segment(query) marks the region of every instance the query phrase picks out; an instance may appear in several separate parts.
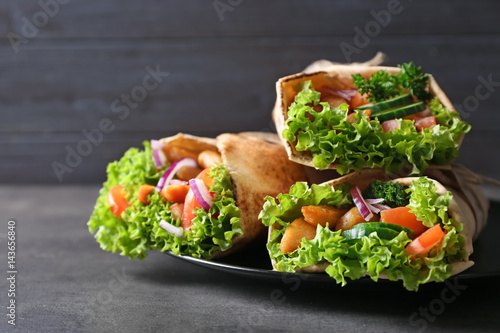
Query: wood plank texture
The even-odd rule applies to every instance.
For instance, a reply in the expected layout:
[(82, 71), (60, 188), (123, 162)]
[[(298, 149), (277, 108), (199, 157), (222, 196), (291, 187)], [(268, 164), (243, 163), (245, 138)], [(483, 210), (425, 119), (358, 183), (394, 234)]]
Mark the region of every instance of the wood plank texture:
[[(40, 38), (128, 38), (218, 36), (273, 36), (286, 37), (290, 36), (349, 35), (353, 33), (353, 27), (358, 26), (362, 27), (374, 18), (370, 11), (379, 12), (395, 5), (391, 17), (390, 24), (384, 29), (384, 33), (397, 35), (404, 34), (412, 35), (441, 33), (452, 34), (500, 33), (500, 26), (496, 24), (500, 10), (500, 3), (494, 0), (467, 2), (468, 1), (447, 2), (402, 0), (398, 1), (377, 0), (373, 1), (353, 0), (332, 1), (328, 0), (311, 1), (291, 0), (267, 1), (263, 0), (253, 1), (234, 0), (218, 2), (234, 4), (220, 16), (214, 6), (214, 1), (191, 1), (187, 2), (171, 0), (162, 1), (150, 0), (143, 1), (123, 0), (88, 0), (84, 2), (61, 0), (57, 0), (67, 4), (51, 9), (55, 14), (40, 32)], [(20, 31), (25, 24), (23, 16), (33, 22), (33, 16), (43, 10), (38, 1), (20, 0), (12, 1), (0, 4), (0, 11), (6, 15), (6, 21), (0, 25), (0, 32), (11, 31)], [(45, 4), (52, 0), (40, 0)]]
[[(312, 61), (323, 58), (343, 62), (347, 60), (340, 47), (341, 43), (355, 44), (355, 26), (364, 29), (374, 18), (370, 11), (379, 12), (388, 8), (388, 1), (320, 1), (314, 2), (292, 1), (245, 1), (224, 13), (222, 22), (210, 1), (187, 2), (171, 1), (90, 1), (82, 2), (70, 1), (59, 9), (35, 35), (19, 45), (16, 54), (8, 38), (0, 39), (0, 182), (50, 183), (59, 182), (51, 167), (52, 161), (64, 162), (67, 146), (74, 148), (87, 137), (82, 133), (97, 128), (103, 119), (109, 119), (113, 127), (72, 172), (65, 175), (64, 183), (95, 183), (104, 180), (105, 164), (120, 156), (127, 147), (140, 145), (143, 140), (171, 135), (180, 131), (213, 137), (220, 133), (256, 130), (273, 131), (270, 114), (275, 98), (274, 83), (279, 77), (299, 71)], [(482, 77), (500, 83), (500, 26), (497, 22), (500, 1), (489, 1), (447, 3), (401, 1), (402, 12), (391, 16), (391, 22), (350, 58), (354, 61), (370, 59), (379, 49), (389, 55), (388, 66), (412, 60), (434, 76), (455, 105), (461, 105), (470, 96), (474, 96)], [(500, 104), (499, 86), (493, 86), (493, 92), (470, 112), (461, 113), (474, 128), (466, 137), (461, 150), (460, 162), (491, 177), (500, 178), (498, 151), (500, 144), (497, 125), (500, 121), (496, 106)], [(42, 10), (39, 3), (31, 1), (9, 1), (0, 3), (0, 34), (6, 37), (10, 31), (22, 36), (24, 25)], [(138, 97), (137, 103), (127, 105), (125, 94)], [(144, 83), (155, 88), (144, 89)], [(157, 83), (151, 73), (156, 71)]]

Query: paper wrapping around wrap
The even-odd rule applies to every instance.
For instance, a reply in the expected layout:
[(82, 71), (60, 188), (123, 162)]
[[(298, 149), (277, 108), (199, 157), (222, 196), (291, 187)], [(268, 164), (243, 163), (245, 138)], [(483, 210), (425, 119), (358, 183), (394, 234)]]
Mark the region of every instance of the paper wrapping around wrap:
[(241, 210), (241, 226), (244, 235), (234, 237), (231, 248), (225, 251), (217, 250), (212, 254), (212, 258), (222, 257), (239, 249), (260, 235), (265, 235), (265, 227), (258, 218), (266, 195), (275, 196), (279, 193), (288, 192), (291, 185), (298, 181), (306, 180), (303, 167), (289, 161), (286, 153), (275, 134), (256, 132), (247, 132), (239, 134), (221, 134), (216, 139), (199, 137), (180, 133), (172, 137), (161, 139), (162, 143), (186, 148), (197, 153), (207, 149), (220, 152), (223, 163), (227, 168), (233, 182), (236, 202), (236, 206)]
[(437, 180), (453, 193), (454, 197), (459, 197), (467, 206), (472, 212), (475, 223), (471, 224), (472, 229), (472, 239), (475, 240), (486, 224), (489, 205), (489, 201), (485, 195), (482, 188), (483, 180), (482, 176), (476, 174), (462, 165), (455, 164), (436, 167), (431, 167), (426, 170), (425, 175)]
[(361, 66), (359, 65), (368, 66), (377, 66), (381, 64), (385, 61), (387, 57), (384, 53), (379, 51), (373, 58), (365, 62), (361, 63), (351, 63), (345, 64), (337, 62), (333, 62), (328, 60), (323, 59), (315, 61), (307, 66), (303, 71), (303, 73), (312, 73), (322, 71), (327, 71), (333, 67), (340, 65), (344, 65)]

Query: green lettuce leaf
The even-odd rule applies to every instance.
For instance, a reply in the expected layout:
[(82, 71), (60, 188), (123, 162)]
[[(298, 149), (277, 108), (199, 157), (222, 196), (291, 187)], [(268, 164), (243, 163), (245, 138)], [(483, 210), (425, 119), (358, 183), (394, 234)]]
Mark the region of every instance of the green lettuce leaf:
[[(209, 190), (215, 193), (212, 206), (208, 212), (201, 208), (194, 210), (197, 217), (192, 220), (193, 224), (190, 231), (184, 232), (183, 237), (176, 237), (160, 227), (158, 223), (153, 223), (152, 237), (155, 244), (155, 249), (162, 251), (171, 251), (175, 254), (189, 255), (194, 257), (203, 258), (209, 257), (213, 252), (220, 249), (223, 251), (231, 247), (233, 238), (243, 234), (243, 231), (240, 224), (241, 211), (236, 205), (233, 190), (233, 185), (226, 167), (223, 165), (219, 165), (212, 168), (209, 175), (214, 179), (214, 183)], [(180, 227), (180, 220), (175, 220), (171, 215), (163, 219), (172, 225)], [(150, 214), (150, 219), (154, 219), (154, 215)]]
[[(326, 272), (340, 284), (345, 285), (349, 279), (357, 279), (368, 276), (376, 282), (382, 273), (393, 281), (401, 279), (408, 290), (418, 290), (419, 285), (431, 280), (442, 281), (451, 275), (451, 263), (463, 260), (465, 256), (463, 236), (457, 233), (462, 229), (461, 223), (445, 216), (445, 207), (451, 198), (449, 194), (443, 197), (433, 195), (429, 189), (434, 186), (432, 180), (422, 177), (409, 188), (411, 203), (426, 202), (427, 204), (419, 209), (419, 213), (429, 215), (435, 214), (442, 219), (433, 223), (443, 223), (447, 233), (441, 244), (441, 249), (432, 251), (425, 257), (410, 258), (405, 250), (406, 245), (412, 241), (404, 231), (391, 240), (380, 239), (376, 233), (364, 237), (360, 240), (348, 243), (339, 231), (333, 231), (318, 224), (315, 238), (308, 241), (303, 239), (299, 248), (291, 253), (285, 254), (280, 251), (280, 243), (287, 226), (297, 218), (302, 216), (301, 207), (305, 205), (330, 205), (338, 207), (352, 206), (352, 198), (346, 186), (342, 184), (335, 189), (327, 185), (312, 185), (310, 189), (305, 183), (295, 183), (288, 194), (280, 194), (275, 198), (267, 197), (259, 217), (266, 226), (277, 225), (270, 236), (267, 246), (271, 259), (277, 262), (275, 267), (278, 271), (294, 272), (299, 268), (321, 263), (329, 263)], [(427, 199), (430, 194), (433, 198)]]
[[(161, 176), (162, 171), (157, 171), (152, 160), (152, 151), (149, 142), (144, 142), (144, 151), (134, 148), (129, 149), (119, 161), (115, 161), (109, 164), (107, 168), (107, 179), (100, 191), (94, 210), (88, 223), (89, 231), (95, 233), (95, 237), (103, 250), (114, 252), (118, 252), (131, 258), (138, 258), (143, 259), (146, 255), (146, 251), (150, 249), (151, 245), (151, 241), (147, 232), (138, 233), (138, 229), (132, 225), (125, 219), (118, 218), (110, 211), (110, 207), (107, 201), (107, 196), (110, 189), (117, 185), (124, 185), (125, 190), (128, 194), (127, 199), (130, 200), (136, 197), (139, 187), (143, 184), (152, 182), (156, 183)], [(122, 214), (127, 217), (135, 208), (135, 203)], [(137, 236), (141, 234), (141, 238)], [(135, 235), (133, 239), (131, 235)]]
[[(376, 119), (371, 120), (360, 111), (356, 111), (355, 123), (351, 123), (347, 120), (348, 104), (343, 104), (339, 107), (331, 108), (328, 103), (320, 102), (320, 93), (315, 90), (311, 82), (307, 81), (303, 85), (302, 89), (296, 96), (294, 101), (289, 108), (285, 127), (282, 134), (285, 139), (294, 145), (296, 150), (307, 152), (313, 157), (314, 166), (318, 169), (326, 169), (330, 163), (337, 163), (337, 171), (341, 174), (346, 174), (353, 169), (357, 171), (363, 168), (385, 167), (387, 172), (396, 174), (409, 168), (410, 175), (421, 175), (430, 164), (443, 164), (451, 162), (458, 156), (459, 138), (470, 130), (470, 125), (459, 119), (458, 113), (445, 109), (436, 98), (429, 105), (438, 125), (418, 132), (412, 120), (398, 119), (399, 127), (392, 132), (385, 133), (380, 122)], [(317, 113), (312, 107), (319, 104), (323, 108)]]
[[(108, 177), (101, 190), (93, 212), (88, 223), (89, 231), (95, 233), (95, 237), (102, 249), (119, 253), (130, 258), (146, 258), (148, 250), (171, 251), (176, 254), (190, 255), (197, 257), (209, 257), (216, 249), (226, 250), (231, 247), (233, 238), (243, 233), (240, 224), (240, 218), (241, 212), (236, 205), (233, 191), (233, 185), (226, 167), (222, 165), (213, 166), (209, 175), (214, 179), (214, 183), (209, 190), (214, 193), (213, 204), (208, 213), (201, 208), (197, 208), (196, 213), (197, 217), (193, 221), (193, 225), (190, 231), (184, 231), (182, 237), (173, 236), (158, 225), (163, 220), (180, 228), (180, 220), (174, 218), (169, 208), (173, 204), (168, 202), (154, 190), (149, 196), (150, 204), (146, 205), (136, 200), (138, 190), (142, 184), (150, 184), (155, 185), (168, 166), (157, 171), (152, 159), (152, 151), (149, 142), (144, 142), (144, 151), (134, 148), (129, 149), (120, 160), (109, 164), (107, 170)], [(125, 210), (120, 219), (111, 213), (107, 198), (109, 190), (115, 185), (123, 185), (128, 194), (127, 199), (131, 206)]]

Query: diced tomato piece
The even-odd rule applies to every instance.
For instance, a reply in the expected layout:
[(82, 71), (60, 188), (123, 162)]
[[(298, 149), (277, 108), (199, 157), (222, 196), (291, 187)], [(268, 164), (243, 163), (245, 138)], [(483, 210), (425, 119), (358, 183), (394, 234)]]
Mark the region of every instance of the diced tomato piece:
[(182, 216), (184, 208), (184, 203), (173, 203), (169, 208), (172, 214), (172, 217), (177, 220), (182, 218)]
[(429, 108), (428, 108), (423, 111), (416, 113), (402, 118), (405, 119), (414, 120), (431, 116), (432, 113)]
[(212, 179), (209, 175), (210, 171), (210, 168), (205, 168), (204, 170), (199, 173), (196, 177), (197, 179), (201, 179), (204, 183), (208, 190), (213, 184), (213, 177)]
[(148, 200), (147, 199), (148, 195), (156, 188), (154, 186), (146, 184), (140, 186), (138, 193), (138, 200), (142, 203), (148, 205), (149, 205), (150, 201)]
[(347, 120), (347, 121), (351, 123), (355, 123), (355, 119), (354, 117), (355, 113), (353, 112), (349, 114), (348, 113)]
[(436, 224), (418, 237), (408, 244), (406, 248), (407, 252), (411, 255), (424, 254), (428, 253), (430, 249), (440, 242), (446, 233), (441, 228), (440, 224)]
[(185, 199), (183, 212), (181, 222), (181, 227), (185, 230), (189, 230), (193, 224), (192, 221), (196, 216), (193, 212), (196, 208), (201, 207), (199, 203), (196, 199), (192, 190), (190, 188)]
[(124, 186), (118, 185), (111, 188), (108, 194), (107, 201), (110, 206), (110, 209), (113, 214), (118, 217), (121, 217), (121, 215), (130, 205), (126, 199), (124, 191)]
[(361, 95), (358, 91), (351, 99), (350, 103), (350, 109), (353, 109), (363, 105), (369, 104), (368, 95), (366, 94)]
[(390, 119), (392, 120), (388, 120), (381, 123), (382, 127), (385, 133), (387, 133), (390, 131), (394, 132), (395, 129), (399, 128), (399, 124), (396, 119)]
[(414, 231), (414, 237), (417, 237), (429, 228), (423, 225), (421, 221), (418, 221), (416, 215), (410, 211), (410, 207), (398, 207), (393, 209), (385, 210), (380, 211), (380, 222), (396, 224)]
[[(355, 117), (354, 117), (356, 113), (354, 112), (353, 112), (348, 115), (347, 120), (351, 123), (355, 123)], [(363, 113), (365, 116), (370, 117), (371, 113), (371, 109), (365, 109)]]
[(161, 196), (166, 200), (170, 202), (176, 202), (180, 203), (184, 202), (187, 194), (190, 189), (189, 185), (180, 184), (176, 184), (174, 185), (169, 185), (165, 187), (164, 188), (160, 193)]
[(423, 129), (432, 127), (436, 125), (436, 117), (434, 116), (429, 116), (431, 117), (427, 117), (415, 120), (415, 126), (418, 131), (422, 131)]

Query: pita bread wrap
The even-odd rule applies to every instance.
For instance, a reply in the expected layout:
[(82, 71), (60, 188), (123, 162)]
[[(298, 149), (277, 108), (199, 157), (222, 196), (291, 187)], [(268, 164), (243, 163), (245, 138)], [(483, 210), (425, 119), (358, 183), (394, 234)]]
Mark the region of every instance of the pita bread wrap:
[[(277, 98), (273, 111), (273, 119), (280, 137), (291, 161), (319, 169), (336, 169), (342, 174), (346, 174), (353, 170), (357, 171), (363, 168), (386, 168), (391, 173), (397, 173), (398, 169), (411, 166), (413, 175), (420, 175), (429, 164), (446, 164), (455, 159), (464, 134), (470, 129), (465, 122), (453, 125), (441, 115), (436, 118), (441, 130), (452, 134), (453, 141), (438, 140), (436, 134), (429, 140), (436, 143), (423, 144), (430, 136), (423, 133), (412, 124), (398, 125), (394, 122), (382, 126), (383, 120), (378, 120), (375, 113), (367, 117), (360, 112), (360, 119), (349, 115), (357, 107), (354, 101), (357, 89), (351, 76), (358, 74), (368, 80), (375, 72), (384, 71), (390, 74), (398, 74), (402, 71), (397, 67), (378, 66), (384, 58), (383, 54), (379, 54), (367, 63), (337, 64), (322, 60), (313, 63), (303, 72), (281, 78), (276, 83)], [(426, 103), (427, 108), (420, 119), (434, 115), (442, 114), (458, 123), (459, 115), (432, 75), (428, 74), (428, 89), (432, 97), (432, 103)], [(404, 128), (404, 134), (391, 135), (390, 126)], [(321, 94), (317, 101), (310, 89)], [(342, 118), (354, 124), (342, 125)], [(317, 104), (324, 101), (329, 107)], [(429, 127), (432, 121), (429, 117)], [(432, 154), (427, 149), (433, 149)], [(345, 105), (345, 110), (340, 105)]]
[[(289, 195), (281, 195), (276, 198), (280, 203), (273, 204), (270, 197), (260, 215), (264, 223), (270, 226), (268, 233), (268, 249), (274, 269), (280, 271), (316, 273), (326, 272), (343, 285), (347, 282), (346, 278), (355, 279), (369, 275), (375, 282), (379, 279), (402, 280), (408, 290), (417, 290), (419, 285), (431, 281), (442, 281), (471, 267), (473, 263), (469, 258), (473, 251), (472, 242), (486, 219), (487, 206), (476, 211), (465, 198), (460, 189), (446, 187), (438, 181), (427, 177), (414, 177), (392, 178), (379, 169), (365, 169), (309, 188), (305, 185), (299, 185), (300, 189), (292, 187)], [(384, 240), (374, 239), (374, 233), (349, 243), (343, 236), (342, 217), (332, 221), (329, 228), (318, 226), (314, 234), (305, 239), (291, 252), (283, 253), (283, 241), (292, 222), (303, 217), (313, 222), (302, 207), (315, 206), (344, 208), (343, 214), (351, 208), (359, 212), (352, 202), (352, 197), (348, 190), (356, 185), (363, 191), (375, 180), (398, 183), (409, 187), (413, 185), (410, 196), (418, 204), (433, 197), (423, 186), (432, 187), (438, 200), (443, 200), (450, 190), (452, 198), (443, 209), (447, 215), (447, 221), (440, 220), (446, 234), (442, 240), (427, 253), (417, 254), (413, 260), (404, 247), (420, 235), (415, 232), (415, 237), (402, 232), (386, 244)], [(429, 208), (438, 202), (431, 199)], [(478, 186), (476, 194), (483, 195)], [(477, 200), (486, 200), (484, 195)], [(357, 227), (367, 221), (362, 220)], [(437, 175), (437, 171), (432, 172)]]
[[(249, 132), (240, 134), (223, 134), (214, 139), (194, 136), (182, 133), (156, 141), (154, 149), (146, 142), (144, 152), (132, 147), (120, 161), (111, 163), (108, 167), (108, 180), (104, 185), (89, 223), (89, 228), (92, 233), (97, 230), (96, 237), (102, 248), (134, 258), (144, 258), (147, 251), (153, 249), (204, 258), (218, 258), (233, 252), (261, 236), (265, 238), (265, 228), (257, 218), (265, 197), (288, 191), (292, 183), (306, 179), (302, 167), (289, 161), (276, 135)], [(167, 182), (162, 189), (153, 190), (164, 176), (170, 174), (176, 163), (184, 163), (189, 160), (196, 165), (192, 179), (204, 168), (210, 168), (208, 184), (206, 176), (198, 176), (202, 185), (191, 185), (180, 199), (169, 195)], [(123, 186), (130, 206), (119, 217), (110, 212), (109, 192), (116, 186)], [(158, 170), (153, 163), (154, 150), (166, 156), (167, 164)], [(142, 184), (151, 184), (151, 190), (146, 197), (147, 203), (137, 199)], [(202, 193), (203, 186), (210, 199), (207, 209), (197, 202), (206, 198)], [(202, 159), (206, 155), (219, 157), (212, 163)], [(172, 171), (177, 179), (187, 171)], [(188, 185), (177, 180), (175, 185), (182, 187)], [(197, 186), (200, 193), (194, 193)]]
[(268, 133), (253, 132), (247, 132), (240, 134), (222, 134), (217, 137), (217, 147), (221, 155), (223, 164), (227, 166), (230, 175), (233, 182), (236, 201), (236, 205), (241, 211), (241, 226), (244, 234), (233, 239), (233, 247), (224, 253), (219, 250), (214, 254), (214, 258), (230, 253), (248, 243), (260, 235), (266, 232), (265, 227), (258, 219), (266, 195), (276, 195), (283, 192), (287, 192), (296, 181), (302, 181), (306, 179), (305, 174), (302, 167), (289, 161), (276, 135)]

